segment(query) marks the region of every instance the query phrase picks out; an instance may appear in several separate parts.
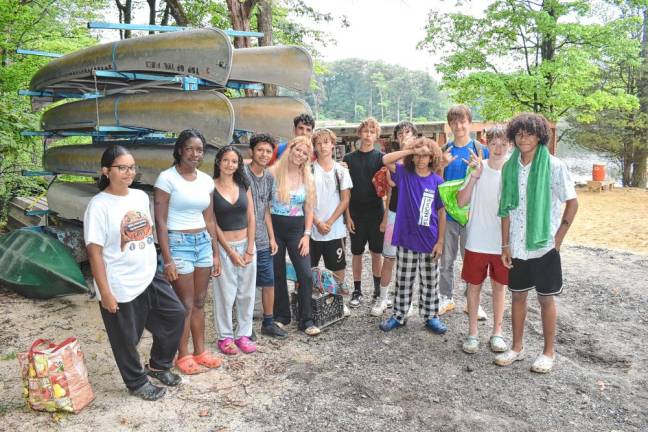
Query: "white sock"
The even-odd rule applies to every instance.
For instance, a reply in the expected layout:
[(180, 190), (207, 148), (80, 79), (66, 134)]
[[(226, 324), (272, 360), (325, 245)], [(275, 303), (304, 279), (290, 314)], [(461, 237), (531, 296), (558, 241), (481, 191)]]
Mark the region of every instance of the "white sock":
[(389, 291), (389, 286), (381, 286), (380, 289), (380, 296), (382, 300), (386, 300), (388, 299)]

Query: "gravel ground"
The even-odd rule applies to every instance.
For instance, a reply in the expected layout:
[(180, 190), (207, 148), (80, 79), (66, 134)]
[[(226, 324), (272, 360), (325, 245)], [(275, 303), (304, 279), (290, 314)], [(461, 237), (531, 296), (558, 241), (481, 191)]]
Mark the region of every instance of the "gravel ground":
[[(0, 288), (0, 421), (4, 430), (51, 430), (232, 431), (301, 430), (322, 431), (382, 430), (507, 431), (648, 431), (648, 347), (643, 337), (648, 326), (648, 256), (573, 246), (563, 249), (565, 291), (558, 301), (557, 361), (554, 371), (547, 375), (529, 373), (529, 366), (543, 346), (538, 302), (530, 296), (525, 342), (530, 357), (507, 368), (496, 367), (487, 345), (491, 322), (480, 323), (481, 351), (469, 357), (460, 350), (467, 331), (467, 319), (461, 311), (464, 299), (458, 299), (457, 310), (443, 317), (450, 328), (444, 337), (427, 333), (419, 316), (410, 319), (406, 327), (386, 335), (377, 329), (378, 319), (368, 316), (370, 304), (353, 311), (352, 316), (326, 329), (318, 338), (308, 338), (291, 327), (289, 340), (278, 342), (260, 337), (258, 354), (229, 358), (222, 369), (187, 378), (180, 388), (170, 390), (166, 398), (151, 404), (127, 395), (112, 358), (96, 303), (79, 296), (47, 301), (30, 301)], [(79, 415), (54, 415), (29, 411), (23, 402), (15, 352), (26, 348), (37, 336), (61, 340), (72, 334), (80, 338), (97, 399)], [(507, 306), (504, 328), (510, 341), (510, 310)], [(481, 303), (490, 314), (490, 296), (486, 288)], [(150, 346), (151, 339), (147, 333), (140, 346), (143, 355)], [(208, 336), (213, 340), (213, 325), (208, 325)]]

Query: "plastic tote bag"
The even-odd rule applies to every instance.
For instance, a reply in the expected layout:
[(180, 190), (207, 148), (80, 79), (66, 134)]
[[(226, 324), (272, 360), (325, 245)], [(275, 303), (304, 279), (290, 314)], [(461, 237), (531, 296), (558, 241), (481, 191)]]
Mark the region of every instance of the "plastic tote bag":
[(441, 200), (442, 200), (447, 213), (462, 226), (466, 225), (468, 221), (470, 205), (468, 203), (465, 207), (460, 207), (457, 201), (457, 194), (464, 184), (472, 170), (468, 170), (466, 177), (462, 179), (453, 180), (444, 182), (438, 187)]

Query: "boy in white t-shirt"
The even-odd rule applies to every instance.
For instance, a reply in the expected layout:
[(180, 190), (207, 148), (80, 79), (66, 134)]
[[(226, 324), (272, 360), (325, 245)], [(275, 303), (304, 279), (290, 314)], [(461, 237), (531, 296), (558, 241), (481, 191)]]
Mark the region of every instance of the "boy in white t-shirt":
[(501, 169), (506, 160), (510, 144), (503, 128), (497, 127), (486, 131), (489, 158), (485, 160), (471, 150), (471, 160), (468, 164), (474, 169), (457, 196), (458, 205), (462, 207), (470, 203), (469, 219), (466, 228), (466, 242), (462, 273), (462, 278), (467, 284), (467, 306), (469, 318), (469, 332), (463, 344), (463, 351), (470, 354), (477, 352), (479, 347), (478, 328), (478, 310), (480, 302), (480, 294), (483, 283), (488, 275), (491, 279), (493, 310), (493, 329), (489, 342), (492, 352), (505, 352), (508, 347), (502, 336), (502, 325), (504, 309), (505, 288), (508, 284), (508, 270), (501, 261), (501, 221), (498, 215), (499, 199), (501, 184)]
[(333, 159), (333, 154), (337, 138), (333, 132), (328, 129), (318, 129), (313, 133), (312, 140), (317, 159), (312, 165), (317, 198), (314, 209), (313, 230), (311, 236), (310, 245), (311, 267), (317, 267), (321, 258), (324, 258), (325, 267), (334, 273), (338, 282), (344, 283), (346, 265), (345, 256), (345, 240), (347, 233), (343, 215), (348, 206), (350, 197), (350, 190), (353, 186), (349, 171)]

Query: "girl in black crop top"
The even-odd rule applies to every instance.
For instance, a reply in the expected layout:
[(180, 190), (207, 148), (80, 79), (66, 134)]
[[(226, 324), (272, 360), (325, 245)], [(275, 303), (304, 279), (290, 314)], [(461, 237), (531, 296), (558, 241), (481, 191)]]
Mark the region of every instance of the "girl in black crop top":
[[(241, 352), (250, 353), (256, 351), (256, 345), (251, 339), (256, 279), (255, 222), (254, 208), (251, 191), (247, 178), (244, 173), (242, 156), (234, 146), (225, 146), (217, 152), (214, 168), (214, 207), (217, 237), (220, 244), (221, 262), (221, 275), (214, 280), (214, 315), (215, 325), (218, 335), (218, 347), (224, 354), (231, 355)], [(237, 305), (237, 313), (238, 327), (235, 335), (232, 322), (232, 310), (235, 301)]]

